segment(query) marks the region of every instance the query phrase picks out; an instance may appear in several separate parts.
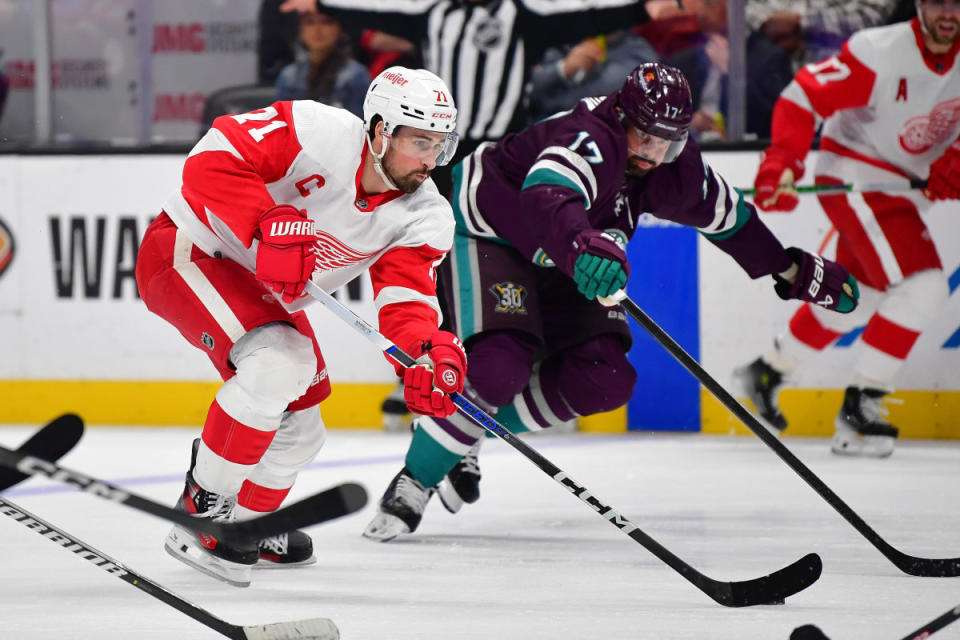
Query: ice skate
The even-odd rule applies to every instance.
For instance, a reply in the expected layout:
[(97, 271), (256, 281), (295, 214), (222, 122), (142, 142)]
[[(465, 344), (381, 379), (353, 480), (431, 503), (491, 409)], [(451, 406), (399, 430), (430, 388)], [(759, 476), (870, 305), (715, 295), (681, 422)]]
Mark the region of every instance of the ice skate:
[(831, 444), (831, 452), (840, 455), (875, 457), (881, 458), (891, 456), (899, 430), (884, 419), (888, 414), (883, 398), (886, 393), (882, 389), (847, 387), (842, 408), (835, 420), (835, 432)]
[(787, 421), (780, 411), (777, 400), (777, 396), (783, 385), (783, 375), (761, 359), (758, 358), (749, 364), (734, 371), (734, 377), (741, 386), (744, 393), (754, 405), (757, 414), (769, 429), (775, 433), (782, 431), (787, 427)]
[(381, 410), (383, 415), (382, 422), (384, 430), (390, 432), (398, 432), (410, 430), (413, 416), (407, 407), (404, 398), (404, 393), (403, 384), (399, 383), (391, 392), (383, 402), (381, 406)]
[[(245, 587), (250, 585), (250, 569), (257, 561), (259, 553), (255, 544), (246, 545), (234, 543), (228, 544), (209, 535), (191, 531), (179, 525), (175, 525), (167, 536), (164, 547), (170, 555), (203, 573), (234, 586)], [(198, 517), (224, 522), (232, 522), (236, 498), (207, 491), (198, 485), (193, 478), (191, 470), (187, 475), (184, 491), (176, 507)]]
[(313, 552), (312, 540), (308, 534), (299, 530), (295, 530), (288, 533), (284, 533), (259, 540), (259, 559), (255, 568), (288, 568), (304, 566), (316, 563), (316, 558)]
[(445, 508), (451, 513), (457, 513), (465, 503), (470, 504), (475, 503), (479, 497), (479, 484), (481, 477), (478, 461), (478, 453), (484, 439), (482, 436), (471, 448), (468, 452), (446, 476), (437, 488), (437, 492)]
[(428, 501), (433, 494), (434, 489), (425, 487), (411, 476), (405, 466), (393, 479), (381, 499), (378, 513), (367, 527), (363, 534), (367, 538), (383, 542), (389, 541), (401, 534), (411, 533), (417, 529)]

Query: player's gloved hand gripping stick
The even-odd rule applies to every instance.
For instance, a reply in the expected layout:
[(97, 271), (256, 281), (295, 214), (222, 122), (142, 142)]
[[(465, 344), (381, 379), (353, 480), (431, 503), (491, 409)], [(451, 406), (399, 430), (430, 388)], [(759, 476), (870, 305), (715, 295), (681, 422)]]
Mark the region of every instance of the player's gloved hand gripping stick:
[(445, 417), (455, 413), (456, 409), (448, 394), (463, 392), (466, 369), (466, 355), (462, 345), (455, 335), (446, 331), (435, 331), (428, 340), (418, 340), (407, 349), (411, 356), (416, 359), (416, 364), (425, 366), (405, 366), (395, 363), (396, 374), (404, 379), (404, 397), (407, 407), (414, 413), (439, 417)]
[[(451, 392), (448, 397), (459, 410), (479, 425), (498, 436), (530, 460), (549, 476), (624, 533), (633, 539), (715, 601), (724, 606), (734, 607), (778, 603), (809, 586), (818, 579), (822, 569), (821, 559), (815, 554), (809, 554), (792, 564), (769, 575), (747, 581), (723, 582), (715, 580), (699, 572), (642, 531), (634, 524), (509, 431), (458, 392)], [(411, 356), (403, 351), (369, 324), (311, 281), (306, 284), (305, 291), (329, 310), (356, 329), (402, 367), (414, 367), (417, 363)]]

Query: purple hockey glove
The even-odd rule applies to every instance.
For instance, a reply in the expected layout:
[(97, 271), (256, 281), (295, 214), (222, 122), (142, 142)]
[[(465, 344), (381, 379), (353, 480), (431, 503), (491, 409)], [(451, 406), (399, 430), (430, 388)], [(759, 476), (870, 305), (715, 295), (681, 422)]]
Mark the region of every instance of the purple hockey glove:
[(840, 264), (806, 252), (796, 247), (791, 247), (786, 250), (798, 269), (793, 283), (774, 273), (776, 293), (783, 299), (798, 299), (816, 304), (825, 308), (842, 313), (848, 313), (854, 310), (858, 304), (859, 292), (857, 282), (847, 269)]

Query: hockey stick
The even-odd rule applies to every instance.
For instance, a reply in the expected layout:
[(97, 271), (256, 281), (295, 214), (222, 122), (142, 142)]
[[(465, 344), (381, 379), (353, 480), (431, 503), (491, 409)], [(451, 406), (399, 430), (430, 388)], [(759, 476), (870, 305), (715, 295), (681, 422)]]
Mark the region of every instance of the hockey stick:
[[(0, 511), (43, 536), (169, 605), (225, 636), (239, 640), (275, 640), (290, 639), (337, 640), (340, 632), (331, 620), (322, 618), (243, 627), (231, 624), (214, 616), (134, 571), (62, 530), (41, 519), (17, 505), (0, 497)], [(58, 460), (76, 445), (83, 433), (84, 428), (82, 420), (74, 414), (65, 414), (44, 426), (17, 449), (18, 454), (41, 455), (52, 461)], [(0, 490), (8, 488), (29, 477), (29, 475), (8, 469), (0, 469)]]
[(907, 574), (919, 576), (954, 577), (960, 575), (960, 558), (933, 559), (910, 556), (894, 548), (870, 527), (865, 521), (802, 462), (711, 376), (634, 302), (621, 290), (608, 298), (602, 299), (604, 304), (619, 303), (633, 319), (645, 329), (706, 388), (783, 460), (864, 537), (896, 566)]
[(955, 607), (920, 627), (906, 636), (901, 640), (922, 640), (928, 637), (937, 631), (954, 622), (960, 618), (960, 604)]
[[(803, 185), (795, 186), (794, 190), (799, 194), (806, 194), (856, 192), (904, 191), (927, 188), (927, 180), (909, 180), (909, 182), (899, 183), (876, 183)], [(738, 189), (744, 196), (756, 196), (756, 189), (752, 188)]]
[[(58, 460), (67, 453), (78, 443), (84, 432), (84, 426), (82, 420), (74, 414), (64, 414), (42, 427), (17, 449), (18, 453), (25, 455), (33, 455), (51, 460)], [(28, 474), (4, 467), (0, 467), (0, 492), (28, 478)]]
[(101, 498), (124, 504), (132, 508), (181, 525), (191, 530), (206, 533), (225, 540), (260, 539), (306, 527), (354, 513), (366, 506), (367, 496), (364, 487), (354, 483), (344, 483), (262, 516), (248, 520), (229, 522), (217, 522), (204, 518), (198, 518), (129, 492), (107, 482), (60, 466), (53, 462), (0, 447), (0, 464), (25, 475), (46, 476), (54, 480), (77, 488)]
[[(960, 618), (960, 605), (957, 606), (925, 624), (900, 640), (923, 640), (929, 637), (934, 633)], [(790, 640), (830, 640), (830, 638), (814, 625), (808, 624), (797, 628), (791, 633)]]
[(10, 517), (37, 533), (135, 587), (219, 633), (234, 640), (338, 640), (340, 636), (338, 629), (331, 619), (316, 618), (259, 625), (240, 626), (226, 622), (140, 574), (72, 535), (5, 499), (0, 496), (0, 513)]
[[(459, 410), (479, 425), (498, 436), (526, 457), (548, 475), (618, 529), (640, 544), (719, 604), (734, 607), (780, 603), (786, 598), (808, 587), (819, 578), (822, 568), (821, 558), (812, 552), (790, 565), (769, 575), (747, 581), (721, 582), (705, 576), (661, 545), (612, 507), (603, 502), (590, 491), (509, 431), (459, 393), (451, 393), (451, 398)], [(395, 361), (405, 367), (413, 366), (416, 361), (374, 328), (312, 282), (308, 280), (306, 287), (307, 292), (329, 310), (351, 325)]]

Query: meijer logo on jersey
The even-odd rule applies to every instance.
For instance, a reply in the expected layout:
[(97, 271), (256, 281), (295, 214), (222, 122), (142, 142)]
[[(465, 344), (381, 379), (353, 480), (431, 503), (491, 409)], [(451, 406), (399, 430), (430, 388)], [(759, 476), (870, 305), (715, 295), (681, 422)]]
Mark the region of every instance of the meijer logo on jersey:
[(275, 221), (271, 223), (269, 236), (274, 238), (278, 237), (300, 235), (315, 235), (315, 223), (311, 220), (302, 220), (298, 221)]

